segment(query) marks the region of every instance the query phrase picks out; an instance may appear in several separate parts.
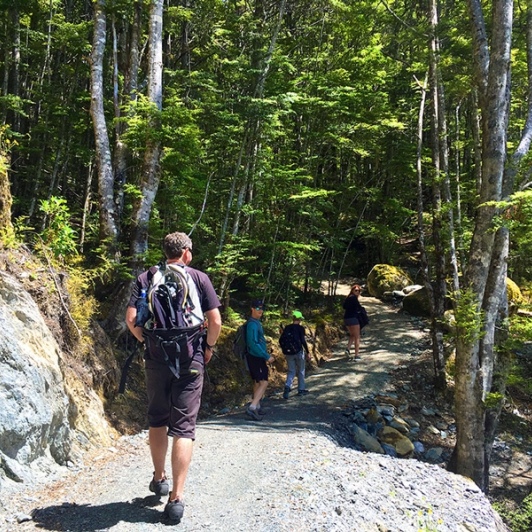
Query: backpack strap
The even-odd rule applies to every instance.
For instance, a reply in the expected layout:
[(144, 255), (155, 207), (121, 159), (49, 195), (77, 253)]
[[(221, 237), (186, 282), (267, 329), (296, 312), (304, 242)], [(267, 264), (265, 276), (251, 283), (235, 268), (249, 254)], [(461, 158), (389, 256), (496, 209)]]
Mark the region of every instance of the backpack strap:
[[(178, 275), (182, 283), (183, 288), (185, 291), (185, 296), (183, 299), (183, 303), (184, 307), (188, 305), (188, 310), (192, 316), (194, 316), (199, 323), (203, 322), (205, 318), (202, 310), (197, 287), (194, 281), (188, 272), (186, 265), (177, 264), (173, 263), (168, 265), (169, 270), (170, 269)], [(195, 309), (199, 309), (199, 311), (194, 312)]]

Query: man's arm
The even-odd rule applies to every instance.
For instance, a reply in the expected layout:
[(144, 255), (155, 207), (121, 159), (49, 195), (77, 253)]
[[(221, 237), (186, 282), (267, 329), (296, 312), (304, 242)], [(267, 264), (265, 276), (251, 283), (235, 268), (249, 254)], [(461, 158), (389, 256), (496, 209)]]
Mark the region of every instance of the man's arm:
[(262, 344), (259, 340), (259, 332), (258, 325), (253, 321), (249, 321), (246, 330), (246, 340), (248, 351), (251, 355), (256, 357), (265, 359), (267, 361), (272, 357), (267, 351), (266, 346)]
[(309, 356), (309, 350), (308, 345), (306, 341), (305, 327), (304, 326), (300, 326), (300, 337), (301, 343), (307, 356)]
[(143, 333), (143, 327), (135, 327), (135, 322), (137, 314), (137, 309), (128, 305), (126, 313), (126, 323), (128, 327), (131, 332), (140, 343), (144, 342)]
[[(215, 344), (220, 334), (222, 325), (221, 315), (218, 308), (216, 308), (205, 312), (205, 316), (208, 321), (208, 330), (206, 340), (206, 344), (210, 346), (214, 347)], [(206, 347), (205, 352), (205, 363), (207, 364), (210, 360), (213, 354), (212, 350)]]

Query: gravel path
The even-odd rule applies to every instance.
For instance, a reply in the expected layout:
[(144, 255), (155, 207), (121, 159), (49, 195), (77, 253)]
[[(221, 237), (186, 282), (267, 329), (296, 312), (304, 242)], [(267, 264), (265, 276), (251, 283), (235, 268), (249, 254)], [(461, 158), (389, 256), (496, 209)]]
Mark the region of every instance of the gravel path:
[[(338, 345), (333, 357), (306, 381), (311, 394), (284, 401), (279, 394), (269, 397), (264, 405), (269, 411), (262, 423), (248, 420), (241, 409), (202, 422), (198, 428), (194, 455), (187, 482), (185, 515), (181, 524), (174, 526), (183, 531), (252, 531), (256, 532), (299, 531), (353, 531), (368, 532), (467, 531), (490, 532), (504, 529), (489, 503), (472, 482), (434, 465), (359, 452), (350, 447), (345, 435), (334, 432), (334, 419), (346, 401), (385, 390), (389, 372), (398, 365), (408, 363), (411, 353), (426, 347), (426, 332), (417, 329), (407, 317), (371, 298), (360, 298), (373, 321), (364, 337), (360, 361), (350, 363), (342, 356), (345, 340)], [(147, 488), (152, 471), (146, 433), (121, 439), (113, 449), (104, 449), (80, 470), (71, 472), (62, 480), (39, 492), (22, 494), (2, 503), (6, 515), (0, 521), (0, 530), (36, 530), (94, 532), (98, 531), (131, 532), (166, 530), (169, 526), (160, 516), (165, 503), (150, 495)], [(33, 512), (33, 520), (24, 519)]]

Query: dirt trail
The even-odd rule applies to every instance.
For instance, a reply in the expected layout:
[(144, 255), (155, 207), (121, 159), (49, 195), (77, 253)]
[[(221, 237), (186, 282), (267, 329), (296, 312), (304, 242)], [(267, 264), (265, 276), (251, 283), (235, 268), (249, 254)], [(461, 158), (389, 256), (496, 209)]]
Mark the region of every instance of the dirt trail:
[[(362, 339), (360, 361), (348, 361), (343, 354), (346, 343), (345, 338), (334, 348), (333, 357), (307, 378), (307, 387), (312, 393), (303, 397), (293, 396), (286, 402), (278, 392), (268, 398), (264, 405), (269, 412), (262, 422), (250, 422), (242, 409), (199, 423), (194, 456), (187, 481), (186, 510), (187, 519), (180, 525), (180, 530), (252, 530), (249, 512), (268, 513), (271, 505), (262, 495), (276, 489), (270, 485), (272, 466), (276, 475), (282, 474), (282, 460), (290, 460), (290, 433), (305, 431), (305, 442), (316, 433), (331, 434), (331, 421), (346, 401), (382, 390), (390, 371), (408, 360), (409, 355), (423, 343), (427, 333), (416, 329), (406, 316), (370, 297), (360, 297), (371, 319)], [(28, 494), (13, 501), (15, 508), (10, 520), (17, 513), (27, 514), (35, 508), (41, 508), (34, 520), (17, 525), (20, 530), (34, 529), (84, 531), (110, 530), (117, 532), (165, 529), (160, 520), (162, 507), (160, 502), (147, 495), (147, 484), (152, 470), (146, 436), (144, 432), (138, 436), (122, 439), (113, 449), (105, 449), (80, 471), (71, 473), (62, 481), (38, 493)]]

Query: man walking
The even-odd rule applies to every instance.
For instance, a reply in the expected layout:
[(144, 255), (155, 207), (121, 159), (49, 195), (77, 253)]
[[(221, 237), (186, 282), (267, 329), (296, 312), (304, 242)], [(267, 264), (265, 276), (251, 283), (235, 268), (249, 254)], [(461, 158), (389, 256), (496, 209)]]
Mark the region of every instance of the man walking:
[[(205, 366), (211, 359), (214, 347), (221, 330), (220, 302), (209, 278), (204, 272), (187, 267), (192, 259), (192, 242), (185, 233), (176, 232), (166, 235), (163, 244), (163, 250), (166, 257), (165, 267), (178, 270), (185, 281), (184, 289), (191, 302), (187, 306), (201, 322), (196, 326), (181, 330), (180, 336), (174, 339), (175, 332), (164, 328), (161, 324), (153, 323), (153, 329), (148, 330), (137, 322), (139, 299), (146, 297), (151, 285), (162, 276), (158, 272), (165, 268), (155, 266), (144, 272), (137, 278), (126, 312), (126, 323), (133, 335), (143, 344), (146, 340), (145, 367), (148, 403), (149, 443), (154, 473), (148, 488), (158, 496), (170, 495), (163, 514), (173, 523), (180, 523), (184, 510), (183, 494), (185, 482), (192, 456), (197, 416), (200, 406)], [(169, 435), (173, 440), (171, 452), (172, 488), (170, 492), (165, 466)], [(194, 308), (194, 300), (200, 308)], [(171, 334), (164, 336), (165, 331)], [(204, 318), (207, 324), (205, 329)]]
[(283, 396), (284, 399), (288, 399), (293, 381), (297, 374), (298, 383), (298, 395), (301, 396), (309, 393), (305, 386), (305, 369), (306, 361), (309, 357), (309, 350), (305, 336), (305, 330), (301, 323), (304, 318), (300, 311), (296, 310), (292, 313), (293, 323), (286, 326), (280, 338), (280, 344), (287, 361), (288, 369)]
[(253, 395), (252, 400), (246, 411), (247, 415), (253, 419), (259, 421), (263, 419), (260, 413), (260, 402), (265, 393), (268, 383), (269, 372), (267, 362), (273, 362), (273, 356), (267, 350), (267, 346), (261, 321), (264, 310), (264, 305), (262, 300), (254, 300), (251, 304), (251, 316), (247, 323), (246, 334), (247, 353), (246, 358), (250, 375), (253, 380)]

